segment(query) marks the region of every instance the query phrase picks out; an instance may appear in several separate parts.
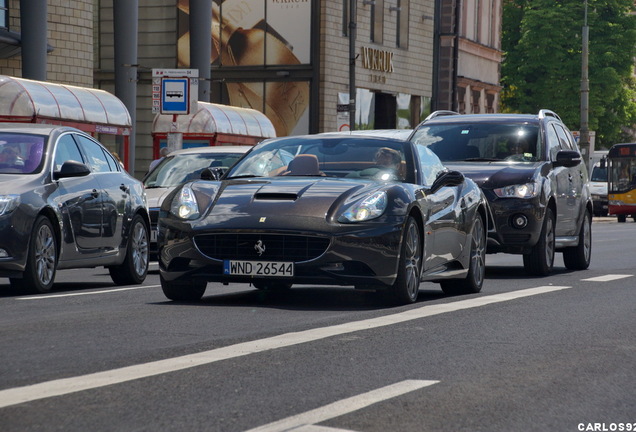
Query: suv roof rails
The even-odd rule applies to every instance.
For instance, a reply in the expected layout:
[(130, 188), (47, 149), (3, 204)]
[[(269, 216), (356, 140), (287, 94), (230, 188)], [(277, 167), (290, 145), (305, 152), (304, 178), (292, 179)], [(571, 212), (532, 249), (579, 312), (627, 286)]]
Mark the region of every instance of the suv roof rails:
[(441, 116), (455, 115), (459, 115), (459, 113), (453, 111), (447, 110), (437, 110), (432, 113), (426, 117), (424, 121), (425, 121)]
[(553, 111), (546, 109), (541, 109), (538, 114), (539, 118), (544, 118), (548, 116), (554, 117), (560, 121), (562, 121), (560, 117)]

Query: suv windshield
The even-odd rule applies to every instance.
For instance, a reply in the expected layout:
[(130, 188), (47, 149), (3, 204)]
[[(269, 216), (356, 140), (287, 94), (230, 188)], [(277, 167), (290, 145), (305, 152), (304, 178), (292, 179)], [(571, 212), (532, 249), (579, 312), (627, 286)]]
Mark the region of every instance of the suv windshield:
[(438, 156), (443, 161), (515, 161), (532, 162), (540, 160), (544, 157), (541, 144), (538, 138), (538, 125), (523, 123), (502, 124), (490, 123), (442, 123), (438, 124), (421, 125), (411, 140), (417, 144), (429, 146)]
[(591, 181), (602, 182), (607, 182), (607, 168), (602, 168), (599, 166), (595, 166), (593, 169), (591, 176)]

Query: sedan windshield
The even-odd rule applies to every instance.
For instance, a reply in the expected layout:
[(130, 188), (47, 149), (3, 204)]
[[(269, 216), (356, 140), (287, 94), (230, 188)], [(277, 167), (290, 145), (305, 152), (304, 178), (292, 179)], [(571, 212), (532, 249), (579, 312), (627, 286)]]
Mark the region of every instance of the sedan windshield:
[(404, 150), (404, 142), (390, 139), (339, 137), (290, 137), (261, 143), (247, 156), (236, 164), (227, 174), (226, 178), (255, 177), (293, 176), (340, 177), (403, 181), (406, 177), (406, 160)]
[(144, 180), (145, 186), (149, 188), (154, 187), (163, 187), (161, 188), (173, 187), (188, 181), (199, 179), (202, 171), (206, 168), (217, 168), (224, 171), (231, 167), (244, 153), (201, 153), (179, 154), (167, 157), (152, 171), (148, 175)]
[(433, 124), (419, 128), (412, 139), (415, 143), (428, 146), (443, 161), (513, 161), (532, 162), (540, 160), (544, 157), (541, 144), (538, 138), (538, 126), (525, 123), (513, 124), (479, 123), (466, 123), (464, 124)]
[(43, 164), (43, 160), (45, 137), (37, 135), (9, 133), (0, 133), (0, 173), (24, 173), (28, 174), (40, 172)]

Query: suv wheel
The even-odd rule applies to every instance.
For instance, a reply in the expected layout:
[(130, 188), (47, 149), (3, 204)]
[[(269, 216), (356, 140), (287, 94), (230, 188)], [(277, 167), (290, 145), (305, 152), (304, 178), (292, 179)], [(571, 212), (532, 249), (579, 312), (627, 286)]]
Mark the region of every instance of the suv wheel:
[(584, 270), (588, 268), (590, 263), (592, 242), (591, 223), (591, 218), (589, 212), (585, 212), (584, 219), (579, 234), (579, 242), (578, 246), (566, 248), (563, 253), (564, 262), (566, 267), (571, 270)]
[(547, 207), (539, 240), (536, 245), (532, 248), (531, 253), (523, 255), (523, 261), (525, 270), (528, 274), (538, 276), (547, 276), (552, 270), (554, 261), (555, 249), (555, 220), (554, 215), (551, 209)]

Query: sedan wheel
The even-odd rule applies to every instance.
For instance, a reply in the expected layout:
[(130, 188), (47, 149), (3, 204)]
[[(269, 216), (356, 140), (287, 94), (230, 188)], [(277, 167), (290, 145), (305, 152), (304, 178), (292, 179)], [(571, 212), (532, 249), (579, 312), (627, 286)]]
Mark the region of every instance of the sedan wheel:
[(131, 224), (131, 232), (128, 241), (125, 259), (121, 265), (110, 267), (109, 271), (112, 279), (117, 285), (140, 284), (145, 280), (147, 274), (149, 263), (149, 247), (148, 230), (146, 224), (140, 215), (135, 215)]
[(30, 240), (26, 266), (22, 279), (10, 279), (11, 285), (19, 290), (34, 293), (44, 293), (50, 291), (53, 285), (56, 271), (57, 261), (57, 245), (52, 225), (49, 219), (43, 216), (39, 216), (36, 221), (34, 227)]
[(472, 228), (469, 270), (465, 279), (457, 280), (449, 280), (440, 282), (441, 287), (445, 294), (450, 295), (477, 293), (481, 291), (485, 277), (486, 234), (485, 225), (481, 215), (477, 215)]
[(552, 211), (549, 207), (546, 211), (543, 225), (539, 240), (532, 250), (530, 254), (523, 254), (524, 268), (528, 274), (538, 276), (545, 276), (549, 275), (553, 267), (555, 251), (555, 219)]
[(406, 223), (406, 227), (404, 233), (399, 261), (397, 278), (392, 288), (393, 295), (396, 301), (401, 304), (407, 304), (416, 302), (419, 290), (421, 267), (421, 243), (420, 230), (418, 225), (414, 218), (409, 217)]

